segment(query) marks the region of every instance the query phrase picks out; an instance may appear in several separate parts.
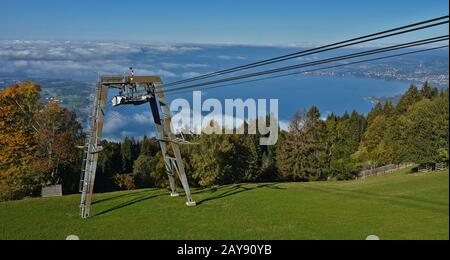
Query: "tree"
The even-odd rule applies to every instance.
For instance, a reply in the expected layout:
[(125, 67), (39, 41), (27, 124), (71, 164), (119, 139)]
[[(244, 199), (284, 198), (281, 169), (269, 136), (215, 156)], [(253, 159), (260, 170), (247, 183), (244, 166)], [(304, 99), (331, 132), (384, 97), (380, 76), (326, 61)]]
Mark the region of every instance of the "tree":
[(99, 154), (95, 184), (95, 191), (102, 192), (113, 191), (116, 187), (114, 179), (115, 175), (122, 173), (122, 168), (121, 145), (118, 143), (105, 141), (101, 141), (101, 145), (103, 149)]
[(408, 114), (403, 117), (401, 121), (403, 136), (402, 140), (405, 148), (406, 158), (411, 161), (419, 163), (436, 163), (442, 161), (442, 154), (448, 153), (449, 140), (449, 107), (448, 90), (446, 95), (437, 98), (433, 100), (425, 99), (419, 102), (412, 107)]
[(161, 153), (159, 153), (152, 157), (147, 155), (140, 155), (134, 163), (133, 170), (134, 181), (137, 188), (147, 188), (151, 187), (166, 188), (168, 185), (164, 162)]
[(278, 175), (276, 163), (276, 153), (277, 149), (276, 146), (267, 146), (262, 153), (261, 164), (261, 172), (260, 176), (259, 181), (277, 181), (278, 179)]
[(322, 180), (326, 178), (329, 172), (329, 159), (328, 155), (326, 139), (326, 126), (317, 107), (313, 106), (307, 113), (307, 118), (305, 126), (306, 142), (308, 151), (306, 161), (307, 159), (307, 168), (306, 168), (308, 179), (314, 181), (318, 180)]
[(36, 146), (34, 139), (34, 133), (38, 130), (38, 126), (34, 120), (34, 116), (39, 111), (41, 106), (39, 102), (39, 98), (40, 86), (29, 82), (24, 82), (19, 85), (14, 85), (3, 90), (0, 94), (0, 148), (2, 149), (0, 155), (0, 169), (4, 169), (16, 166), (23, 166), (27, 165), (32, 161)]
[(40, 85), (28, 82), (23, 82), (20, 84), (16, 84), (6, 88), (0, 92), (0, 200), (11, 199), (15, 199), (31, 195), (38, 189), (41, 182), (40, 176), (30, 169), (31, 162), (34, 160), (36, 149), (36, 144), (34, 136), (39, 126), (34, 122), (34, 117), (41, 107), (39, 100)]
[(145, 155), (152, 156), (156, 155), (159, 150), (159, 148), (156, 140), (155, 139), (151, 139), (146, 136), (144, 136), (142, 140), (139, 143), (139, 155)]
[(319, 111), (316, 107), (312, 107), (308, 112), (304, 113), (298, 112), (294, 117), (289, 127), (289, 131), (281, 136), (281, 140), (277, 154), (277, 164), (281, 177), (286, 180), (299, 181), (307, 181), (325, 179), (329, 171), (329, 164), (326, 137), (326, 132), (325, 123), (321, 120)]
[(134, 160), (136, 160), (138, 156), (138, 147), (134, 139), (129, 139), (127, 136), (121, 144), (121, 150), (122, 168), (122, 172), (125, 173), (131, 173), (133, 169), (133, 164)]
[(140, 155), (136, 161), (134, 161), (133, 169), (133, 173), (136, 185), (136, 186), (140, 188), (149, 187), (152, 185), (151, 180), (150, 174), (152, 171), (155, 164), (151, 156), (145, 155)]
[(237, 135), (238, 141), (234, 143), (238, 150), (237, 153), (240, 155), (235, 162), (236, 162), (236, 170), (243, 172), (242, 181), (247, 182), (255, 182), (261, 179), (262, 171), (262, 157), (261, 148), (259, 144), (259, 138), (254, 135)]
[(402, 96), (397, 105), (396, 110), (397, 110), (397, 114), (401, 115), (405, 113), (410, 110), (410, 109), (414, 104), (422, 99), (422, 96), (415, 85), (411, 85), (407, 92)]
[(279, 139), (279, 144), (277, 154), (277, 167), (281, 178), (285, 180), (302, 181), (306, 181), (307, 179), (304, 173), (304, 158), (305, 150), (303, 145), (304, 141), (304, 135), (302, 134), (302, 130), (304, 122), (305, 113), (297, 112), (294, 116), (290, 123), (289, 127), (288, 132), (282, 133)]
[(61, 183), (63, 179), (69, 172), (73, 174), (73, 165), (81, 165), (80, 151), (76, 147), (82, 144), (83, 139), (82, 126), (77, 122), (75, 113), (60, 107), (58, 103), (54, 102), (49, 102), (36, 116), (36, 121), (39, 125), (39, 129), (36, 133), (35, 138), (37, 144), (36, 157), (33, 163), (33, 168), (42, 173), (46, 181), (45, 185), (49, 185)]
[(430, 86), (428, 82), (425, 82), (423, 87), (421, 91), (420, 92), (423, 98), (432, 99), (438, 96), (439, 96), (439, 90), (436, 88)]
[(382, 114), (383, 106), (381, 102), (377, 102), (374, 108), (369, 113), (367, 118), (368, 124), (371, 124), (376, 117)]
[(368, 128), (364, 135), (364, 139), (356, 155), (362, 163), (374, 166), (379, 166), (394, 163), (410, 162), (425, 163), (431, 163), (446, 160), (448, 148), (448, 90), (440, 94), (438, 90), (425, 83), (420, 92), (413, 84), (409, 89), (400, 99), (399, 104), (395, 107), (388, 100), (380, 111), (381, 105), (376, 106), (369, 115), (371, 115)]
[(346, 158), (332, 160), (331, 165), (333, 176), (329, 177), (334, 177), (338, 180), (346, 180), (353, 179), (357, 174), (359, 169), (355, 161), (350, 157), (346, 157)]
[(232, 183), (238, 179), (235, 174), (239, 175), (242, 173), (233, 171), (233, 167), (237, 164), (235, 159), (238, 157), (235, 146), (230, 135), (216, 135), (218, 134), (206, 135), (203, 134), (198, 137), (195, 142), (199, 143), (192, 151), (190, 160), (191, 162), (191, 166), (192, 176), (197, 183), (202, 187), (206, 187), (214, 185), (222, 185)]
[(40, 101), (40, 85), (28, 82), (24, 82), (16, 84), (3, 90), (0, 95), (0, 199), (17, 199), (27, 196), (37, 194), (42, 186), (57, 183), (63, 184), (64, 190), (70, 193), (78, 187), (82, 151), (76, 148), (81, 142), (83, 136), (81, 126), (76, 120), (76, 115), (68, 110), (61, 108), (58, 104), (53, 102), (43, 105)]
[(152, 165), (152, 169), (150, 173), (151, 179), (154, 186), (154, 187), (167, 188), (170, 186), (166, 170), (166, 166), (161, 151), (158, 151), (155, 156), (154, 156), (152, 161), (153, 163)]
[[(367, 127), (367, 122), (366, 118), (355, 111), (353, 111), (350, 116), (347, 112), (341, 117), (330, 115), (325, 122), (326, 126), (326, 147), (327, 155), (330, 167), (328, 177), (335, 177), (338, 179), (349, 179), (353, 177), (356, 164), (351, 158), (354, 153), (358, 151), (359, 146), (362, 142), (365, 131)], [(379, 114), (383, 111), (381, 105), (379, 108)]]

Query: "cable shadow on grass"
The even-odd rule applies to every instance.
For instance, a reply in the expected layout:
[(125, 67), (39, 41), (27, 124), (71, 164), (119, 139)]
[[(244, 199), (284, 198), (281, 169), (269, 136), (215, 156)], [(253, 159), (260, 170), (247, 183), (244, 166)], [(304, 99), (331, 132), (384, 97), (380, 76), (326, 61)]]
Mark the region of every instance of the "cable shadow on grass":
[[(148, 194), (158, 190), (159, 189), (150, 189), (136, 192), (123, 194), (100, 200), (93, 203), (93, 204), (99, 204), (110, 201), (121, 199), (126, 199), (126, 201), (107, 209), (95, 214), (95, 216), (100, 216), (135, 204), (155, 198), (164, 196), (168, 196), (168, 192), (159, 193), (153, 194)], [(196, 195), (205, 193), (210, 192), (214, 194), (219, 192), (225, 189), (225, 191), (215, 196), (204, 199), (197, 202), (197, 205), (200, 205), (206, 202), (210, 201), (224, 198), (245, 192), (257, 189), (265, 188), (276, 189), (284, 189), (277, 186), (273, 182), (268, 184), (261, 184), (251, 187), (245, 187), (249, 184), (244, 184), (232, 185), (215, 188), (210, 188), (206, 189), (198, 190), (192, 193)]]
[[(419, 199), (407, 196), (384, 195), (375, 193), (360, 191), (355, 191), (343, 190), (336, 188), (326, 187), (304, 187), (310, 190), (317, 191), (334, 195), (349, 197), (353, 198), (366, 198), (388, 203), (394, 205), (401, 205), (414, 208), (431, 211), (435, 213), (442, 214), (448, 214), (448, 204)], [(429, 205), (423, 205), (427, 203)]]
[(92, 205), (95, 205), (100, 203), (109, 201), (121, 198), (129, 197), (137, 195), (144, 193), (149, 193), (147, 192), (158, 190), (156, 189), (148, 189), (144, 190), (135, 192), (130, 192), (123, 194), (110, 197), (103, 199), (97, 200), (92, 203)]
[(209, 191), (214, 194), (224, 189), (228, 189), (223, 192), (212, 197), (207, 198), (197, 201), (197, 205), (201, 205), (205, 203), (210, 201), (217, 200), (236, 195), (242, 193), (254, 190), (263, 188), (267, 188), (283, 190), (285, 188), (281, 188), (277, 186), (273, 183), (270, 183), (266, 184), (259, 184), (253, 187), (245, 187), (249, 185), (247, 184), (241, 184), (224, 186), (219, 188), (213, 188), (202, 190), (194, 194), (204, 193)]
[[(113, 207), (95, 214), (95, 216), (100, 216), (111, 212), (117, 210), (145, 201), (155, 198), (165, 196), (167, 196), (167, 192), (163, 192), (165, 193), (154, 194), (150, 194), (138, 196), (135, 198), (128, 200), (117, 205)], [(149, 192), (153, 192), (151, 191), (141, 191), (143, 192), (138, 192), (133, 194), (129, 194), (130, 196), (134, 195)], [(119, 197), (121, 196), (116, 196)]]

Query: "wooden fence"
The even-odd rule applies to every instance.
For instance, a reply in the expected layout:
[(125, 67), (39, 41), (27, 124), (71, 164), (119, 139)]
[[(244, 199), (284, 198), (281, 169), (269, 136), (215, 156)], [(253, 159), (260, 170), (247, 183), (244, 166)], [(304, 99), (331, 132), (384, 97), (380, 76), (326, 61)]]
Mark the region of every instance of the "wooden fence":
[(388, 173), (402, 169), (404, 169), (412, 166), (414, 164), (408, 163), (403, 163), (401, 164), (392, 164), (376, 168), (374, 168), (362, 171), (358, 174), (358, 178), (364, 178), (381, 174)]

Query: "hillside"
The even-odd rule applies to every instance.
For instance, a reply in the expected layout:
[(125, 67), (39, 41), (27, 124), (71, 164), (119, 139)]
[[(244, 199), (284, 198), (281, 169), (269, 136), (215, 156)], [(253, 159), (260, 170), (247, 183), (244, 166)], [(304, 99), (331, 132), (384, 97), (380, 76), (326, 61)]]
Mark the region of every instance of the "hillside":
[(347, 182), (332, 182), (235, 185), (222, 187), (215, 190), (197, 191), (194, 197), (199, 205), (195, 208), (184, 207), (184, 197), (172, 199), (165, 190), (152, 189), (95, 195), (94, 217), (88, 220), (80, 220), (78, 214), (79, 196), (69, 196), (61, 198), (37, 199), (0, 203), (0, 239), (64, 239), (73, 233), (83, 239), (256, 239), (364, 239), (369, 235), (376, 235), (383, 239), (449, 239), (449, 179), (448, 172), (425, 174), (408, 174), (405, 170), (394, 174)]

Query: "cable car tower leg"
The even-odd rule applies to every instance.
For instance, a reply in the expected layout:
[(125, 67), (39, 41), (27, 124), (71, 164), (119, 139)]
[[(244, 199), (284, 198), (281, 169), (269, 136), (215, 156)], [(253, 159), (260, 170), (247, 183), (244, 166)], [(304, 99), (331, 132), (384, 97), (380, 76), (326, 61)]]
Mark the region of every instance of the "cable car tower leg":
[[(162, 84), (154, 84), (155, 89), (154, 90), (153, 97), (158, 99), (162, 115), (162, 121), (156, 104), (155, 106), (150, 99), (153, 114), (155, 119), (159, 121), (159, 127), (155, 120), (157, 127), (158, 135), (164, 137), (159, 139), (163, 142), (167, 142), (171, 146), (174, 157), (173, 159), (168, 155), (167, 150), (166, 145), (161, 146), (166, 164), (166, 169), (168, 169), (169, 177), (171, 184), (172, 194), (177, 195), (172, 192), (176, 189), (176, 185), (174, 175), (177, 174), (180, 179), (182, 185), (186, 195), (186, 206), (196, 206), (196, 202), (193, 200), (185, 170), (184, 164), (178, 143), (176, 141), (176, 135), (172, 132), (171, 119), (172, 121), (170, 110), (164, 92)], [(155, 99), (153, 103), (158, 103)], [(155, 113), (157, 114), (155, 118)]]
[(176, 173), (168, 154), (167, 144), (164, 140), (165, 136), (164, 133), (164, 129), (158, 108), (156, 98), (152, 92), (152, 97), (149, 99), (150, 107), (151, 108), (154, 121), (156, 128), (157, 138), (159, 141), (160, 146), (163, 156), (165, 164), (166, 172), (168, 176), (171, 190), (171, 197), (178, 197), (179, 195), (177, 192), (176, 181), (175, 177)]
[(80, 184), (81, 195), (80, 212), (82, 218), (89, 218), (91, 214), (91, 208), (93, 197), (93, 192), (99, 152), (103, 149), (99, 144), (101, 140), (105, 114), (106, 105), (106, 101), (108, 94), (108, 87), (98, 83), (96, 89), (96, 94), (91, 116), (91, 126), (90, 133), (87, 139), (85, 150), (85, 159), (82, 177)]

